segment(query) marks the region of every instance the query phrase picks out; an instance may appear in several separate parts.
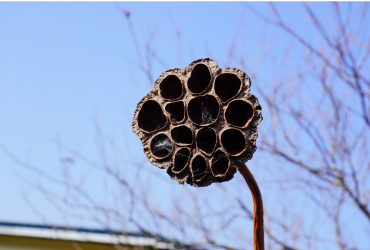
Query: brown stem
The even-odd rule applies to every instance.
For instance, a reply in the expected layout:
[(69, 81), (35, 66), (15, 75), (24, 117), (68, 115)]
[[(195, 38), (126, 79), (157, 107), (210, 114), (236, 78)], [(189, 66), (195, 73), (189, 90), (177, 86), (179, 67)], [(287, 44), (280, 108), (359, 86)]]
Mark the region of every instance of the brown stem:
[(262, 197), (258, 186), (253, 176), (245, 164), (244, 163), (239, 166), (239, 171), (242, 175), (246, 181), (250, 189), (253, 198), (254, 206), (253, 223), (254, 221), (254, 249), (257, 250), (264, 250), (264, 240), (263, 217), (263, 206)]

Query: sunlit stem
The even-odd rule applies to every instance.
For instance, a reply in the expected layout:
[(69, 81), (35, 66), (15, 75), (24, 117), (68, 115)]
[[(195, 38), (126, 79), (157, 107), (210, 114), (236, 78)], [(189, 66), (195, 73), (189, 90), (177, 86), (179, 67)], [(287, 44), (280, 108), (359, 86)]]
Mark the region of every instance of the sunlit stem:
[(262, 197), (258, 186), (253, 176), (245, 164), (244, 163), (239, 166), (239, 171), (242, 175), (246, 181), (250, 189), (253, 198), (254, 206), (253, 222), (254, 228), (254, 249), (257, 250), (264, 250), (264, 240), (263, 217), (263, 206)]

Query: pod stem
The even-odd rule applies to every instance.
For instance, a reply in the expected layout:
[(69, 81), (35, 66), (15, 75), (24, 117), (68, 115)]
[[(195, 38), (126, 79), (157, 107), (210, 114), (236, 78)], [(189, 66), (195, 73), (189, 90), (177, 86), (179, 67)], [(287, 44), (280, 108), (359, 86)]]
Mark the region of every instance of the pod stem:
[(263, 217), (263, 206), (262, 197), (258, 186), (256, 181), (251, 173), (247, 167), (243, 162), (239, 167), (239, 171), (242, 175), (246, 181), (250, 189), (253, 199), (254, 206), (253, 221), (254, 233), (253, 231), (254, 237), (254, 249), (257, 250), (264, 250), (264, 240)]

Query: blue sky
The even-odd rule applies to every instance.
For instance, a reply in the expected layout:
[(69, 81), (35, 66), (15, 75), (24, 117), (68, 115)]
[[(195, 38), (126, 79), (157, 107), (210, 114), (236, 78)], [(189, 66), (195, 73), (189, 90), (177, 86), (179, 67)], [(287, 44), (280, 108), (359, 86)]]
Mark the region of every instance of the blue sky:
[[(213, 57), (222, 69), (227, 66), (238, 66), (235, 61), (229, 63), (225, 55), (230, 52), (247, 59), (247, 68), (251, 69), (261, 61), (260, 47), (268, 48), (273, 39), (273, 59), (264, 61), (257, 72), (268, 82), (273, 82), (271, 73), (280, 67), (280, 61), (284, 56), (282, 48), (294, 43), (288, 38), (282, 38), (282, 33), (268, 27), (255, 16), (245, 9), (243, 3), (235, 2), (198, 3), (194, 2), (50, 2), (21, 3), (17, 2), (0, 2), (0, 144), (21, 160), (34, 165), (53, 176), (63, 175), (57, 141), (93, 159), (98, 159), (96, 122), (105, 135), (116, 139), (117, 145), (129, 156), (136, 159), (145, 158), (140, 141), (131, 129), (131, 121), (137, 102), (151, 90), (150, 82), (138, 65), (145, 60), (143, 52), (139, 60), (126, 20), (117, 6), (128, 11), (140, 45), (144, 46), (150, 40), (151, 48), (165, 63), (154, 62), (152, 72), (154, 80), (166, 69), (186, 66), (196, 58)], [(41, 195), (36, 193), (24, 180), (38, 181), (38, 175), (23, 168), (0, 149), (0, 200), (4, 201), (0, 208), (0, 220), (38, 223), (49, 222), (62, 224), (66, 222)], [(318, 38), (310, 36), (312, 30), (307, 24), (301, 5), (293, 2), (277, 4), (284, 20), (312, 41)], [(41, 217), (32, 210), (24, 199), (24, 195), (29, 195), (45, 218)], [(271, 14), (267, 3), (249, 3), (262, 13)], [(328, 13), (325, 6), (315, 2), (312, 7), (320, 14)], [(177, 43), (174, 25), (181, 28), (181, 46)], [(92, 186), (91, 191), (103, 195), (102, 187)], [(167, 178), (166, 173), (153, 166), (154, 172)], [(291, 56), (293, 60), (300, 55), (300, 51)], [(248, 165), (253, 169), (255, 162), (254, 158)], [(265, 116), (262, 125), (271, 121)], [(80, 223), (72, 219), (71, 224)], [(251, 92), (256, 93), (252, 84)], [(153, 39), (147, 39), (153, 34)]]
[[(88, 155), (95, 154), (94, 137), (95, 133), (94, 120), (98, 119), (104, 131), (110, 135), (114, 133), (131, 142), (134, 154), (142, 156), (141, 147), (135, 135), (131, 132), (130, 123), (136, 104), (151, 88), (146, 77), (138, 68), (138, 61), (126, 22), (116, 5), (130, 12), (138, 37), (147, 37), (154, 29), (157, 33), (153, 43), (153, 48), (165, 61), (168, 68), (183, 67), (195, 59), (210, 56), (220, 57), (226, 53), (244, 11), (242, 3), (132, 3), (20, 3), (2, 2), (0, 10), (0, 59), (0, 118), (0, 143), (19, 158), (56, 175), (60, 174), (60, 167), (58, 161), (58, 150), (55, 141), (59, 140), (65, 144)], [(1, 151), (0, 164), (1, 187), (0, 198), (7, 201), (1, 208), (0, 219), (14, 221), (31, 221), (36, 222), (40, 219), (26, 205), (21, 194), (27, 188), (17, 176), (25, 171)], [(179, 60), (175, 33), (171, 19), (182, 28), (182, 61)], [(155, 78), (167, 68), (155, 65), (152, 73)], [(260, 29), (247, 21), (244, 25), (251, 29)], [(255, 49), (251, 46), (251, 54)], [(252, 42), (250, 46), (258, 45)]]

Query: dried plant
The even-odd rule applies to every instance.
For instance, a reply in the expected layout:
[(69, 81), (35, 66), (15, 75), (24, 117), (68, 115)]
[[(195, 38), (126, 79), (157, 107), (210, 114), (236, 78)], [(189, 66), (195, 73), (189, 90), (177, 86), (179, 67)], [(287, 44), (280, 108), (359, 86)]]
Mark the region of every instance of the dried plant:
[[(271, 14), (261, 13), (249, 3), (241, 4), (248, 10), (248, 14), (258, 16), (269, 30), (261, 30), (261, 34), (247, 35), (252, 41), (255, 37), (259, 46), (254, 57), (249, 53), (243, 36), (246, 32), (238, 25), (227, 54), (209, 52), (220, 62), (223, 57), (228, 65), (234, 65), (247, 72), (253, 80), (255, 90), (264, 108), (265, 121), (259, 126), (262, 135), (258, 143), (260, 157), (253, 159), (259, 167), (254, 169), (264, 196), (265, 207), (264, 216), (265, 245), (267, 249), (366, 249), (368, 245), (368, 227), (370, 223), (370, 198), (369, 123), (370, 83), (368, 71), (370, 63), (370, 34), (368, 30), (369, 14), (368, 3), (352, 3), (319, 3), (331, 11), (322, 13), (309, 3), (302, 4), (302, 12), (308, 19), (301, 18), (299, 22), (309, 21), (310, 32), (297, 29), (295, 25), (286, 22), (285, 15), (279, 12), (279, 4), (270, 4)], [(159, 233), (211, 249), (250, 249), (250, 232), (244, 230), (244, 226), (254, 219), (243, 187), (246, 183), (235, 175), (233, 181), (203, 189), (195, 189), (187, 185), (173, 190), (173, 196), (161, 196), (167, 189), (154, 185), (160, 181), (172, 185), (170, 178), (165, 178), (144, 160), (135, 158), (125, 152), (131, 145), (118, 146), (117, 142), (126, 140), (103, 133), (106, 128), (97, 125), (97, 154), (89, 157), (78, 150), (59, 144), (61, 167), (67, 174), (60, 176), (47, 176), (38, 169), (33, 170), (39, 175), (29, 185), (40, 191), (61, 214), (62, 218), (82, 217), (108, 228), (116, 223), (124, 230), (132, 228), (149, 233)], [(154, 64), (168, 70), (161, 51), (156, 50), (153, 44), (154, 35), (142, 36), (130, 15), (123, 11), (138, 56), (137, 63), (151, 87), (155, 78)], [(164, 133), (165, 128), (176, 127), (178, 132), (186, 130), (182, 126), (189, 118), (185, 112), (188, 100), (179, 99), (167, 102), (163, 110), (165, 127), (152, 134)], [(89, 166), (107, 179), (112, 187), (106, 189), (106, 198), (111, 202), (102, 201), (81, 182), (91, 177), (89, 172), (76, 172), (85, 165)], [(190, 144), (187, 136), (178, 144), (171, 142), (172, 135), (169, 131), (167, 140), (163, 140), (153, 149), (161, 152), (172, 151), (170, 158), (179, 151), (178, 162), (184, 162), (192, 152), (192, 147), (183, 144), (197, 145), (195, 133)], [(208, 123), (212, 121), (212, 114), (202, 112), (198, 123)], [(214, 129), (196, 125), (200, 132), (207, 137)], [(201, 145), (205, 149), (201, 153), (206, 160), (214, 148)], [(260, 72), (266, 72), (265, 61), (273, 65), (269, 76)], [(13, 157), (17, 163), (31, 170), (32, 166)], [(53, 185), (67, 189), (66, 194), (54, 190)], [(283, 42), (287, 49), (274, 46)], [(266, 36), (278, 32), (279, 38)], [(153, 128), (158, 129), (164, 125), (162, 121)], [(93, 179), (94, 188), (98, 181)], [(180, 165), (174, 171), (182, 170)], [(181, 39), (181, 33), (175, 37)], [(105, 187), (103, 181), (98, 184)]]
[(149, 161), (160, 168), (166, 169), (169, 176), (182, 184), (186, 181), (190, 185), (197, 187), (209, 186), (214, 182), (223, 182), (231, 180), (238, 168), (246, 180), (252, 192), (255, 206), (255, 247), (260, 250), (264, 249), (263, 236), (263, 204), (258, 185), (244, 163), (252, 158), (253, 154), (256, 150), (257, 126), (262, 121), (261, 107), (256, 97), (249, 93), (251, 82), (247, 74), (237, 68), (230, 68), (220, 69), (215, 61), (209, 57), (193, 61), (188, 67), (183, 69), (177, 68), (168, 70), (161, 74), (153, 86), (153, 90), (138, 103), (132, 123), (133, 130), (141, 139), (145, 153)]

